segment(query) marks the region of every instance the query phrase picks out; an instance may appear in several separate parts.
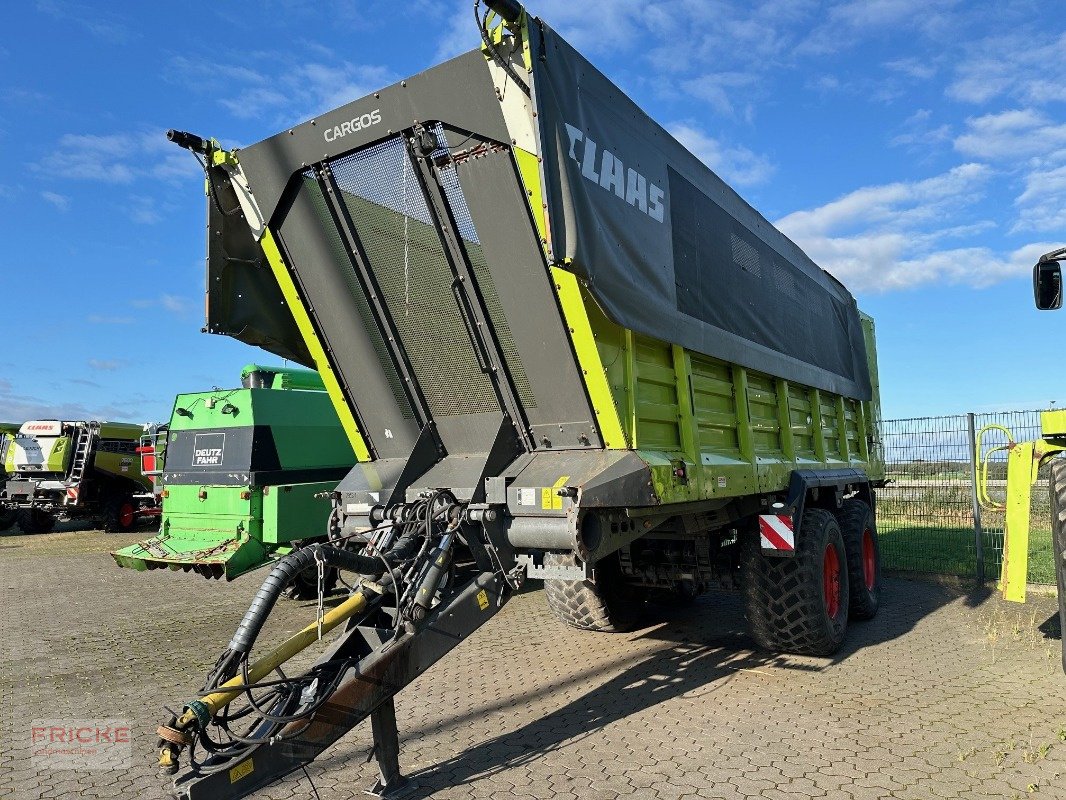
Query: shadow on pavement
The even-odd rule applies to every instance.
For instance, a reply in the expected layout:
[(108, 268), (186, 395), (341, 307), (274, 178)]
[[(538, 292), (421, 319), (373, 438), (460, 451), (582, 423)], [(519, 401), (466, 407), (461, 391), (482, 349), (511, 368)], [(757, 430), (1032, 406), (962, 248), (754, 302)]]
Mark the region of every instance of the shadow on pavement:
[[(570, 747), (610, 724), (689, 692), (712, 693), (742, 672), (771, 667), (817, 672), (846, 659), (863, 648), (892, 640), (910, 631), (924, 617), (961, 596), (961, 592), (931, 583), (891, 580), (886, 585), (885, 606), (876, 620), (851, 625), (846, 646), (830, 659), (801, 658), (757, 652), (746, 632), (738, 596), (711, 594), (688, 608), (668, 611), (664, 622), (641, 633), (635, 641), (653, 639), (667, 645), (650, 653), (645, 649), (631, 659), (608, 663), (539, 687), (528, 696), (551, 694), (623, 667), (623, 671), (560, 709), (517, 730), (484, 742), (476, 742), (453, 758), (410, 775), (419, 785), (411, 797), (428, 797), (439, 790), (479, 779), (534, 761), (547, 752)], [(434, 726), (460, 726), (468, 719), (508, 707), (513, 701), (442, 719)], [(401, 740), (417, 737), (422, 731), (401, 731)], [(590, 633), (581, 635), (596, 636), (612, 635)]]

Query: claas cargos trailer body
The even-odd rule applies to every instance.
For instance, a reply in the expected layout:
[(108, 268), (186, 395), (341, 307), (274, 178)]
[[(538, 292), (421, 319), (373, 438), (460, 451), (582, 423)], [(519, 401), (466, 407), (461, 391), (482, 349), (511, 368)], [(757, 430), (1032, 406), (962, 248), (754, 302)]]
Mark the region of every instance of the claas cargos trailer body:
[[(284, 556), (304, 542), (326, 540), (331, 509), (329, 494), (355, 462), (354, 455), (318, 375), (311, 370), (253, 365), (244, 368), (240, 388), (177, 395), (169, 424), (156, 434), (146, 455), (161, 462), (162, 512), (158, 535), (112, 553), (118, 565), (139, 570), (167, 568), (194, 572), (207, 577), (232, 579)], [(315, 586), (298, 583), (290, 588), (293, 595), (310, 594)]]
[[(392, 696), (491, 616), (526, 578), (544, 579), (547, 602), (562, 621), (594, 631), (625, 630), (658, 607), (721, 586), (743, 590), (753, 635), (760, 647), (826, 656), (841, 646), (849, 619), (872, 617), (881, 595), (873, 490), (883, 480), (873, 322), (860, 314), (852, 297), (544, 23), (511, 3), (494, 3), (482, 27), (483, 47), (235, 153), (192, 134), (172, 131), (169, 138), (205, 157), (209, 180), (208, 327), (313, 367), (320, 372), (359, 462), (332, 492), (339, 534), (331, 545), (290, 555), (275, 567), (197, 699), (161, 729), (161, 765), (177, 770), (179, 752), (193, 744), (192, 765), (175, 779), (178, 793), (189, 797), (240, 796), (307, 762), (358, 721), (372, 716), (384, 794), (400, 787)], [(349, 598), (274, 651), (253, 661), (248, 654), (282, 586), (318, 561), (353, 575)], [(264, 684), (250, 733), (204, 753), (205, 737), (236, 733), (229, 709), (309, 641), (338, 625), (343, 631), (309, 673)]]

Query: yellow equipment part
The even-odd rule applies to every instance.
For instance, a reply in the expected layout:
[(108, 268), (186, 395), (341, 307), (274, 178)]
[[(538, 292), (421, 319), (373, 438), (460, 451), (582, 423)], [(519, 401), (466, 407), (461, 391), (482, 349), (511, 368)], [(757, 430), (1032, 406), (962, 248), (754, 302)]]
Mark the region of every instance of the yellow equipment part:
[[(1025, 603), (1027, 583), (1031, 496), (1040, 466), (1058, 453), (1066, 451), (1066, 410), (1041, 412), (1042, 439), (1018, 443), (1007, 428), (997, 425), (988, 425), (977, 435), (978, 470), (978, 499), (982, 506), (992, 510), (1006, 512), (1001, 572), (998, 587), (1007, 601)], [(1007, 452), (1007, 470), (1006, 503), (999, 503), (992, 500), (988, 492), (988, 466), (993, 454)], [(1006, 434), (1008, 443), (983, 451), (983, 437), (994, 429)]]
[[(322, 616), (321, 625), (316, 621), (295, 634), (269, 653), (251, 664), (248, 669), (248, 681), (254, 684), (267, 676), (282, 664), (318, 640), (320, 635), (332, 630), (339, 625), (366, 608), (366, 599), (362, 592), (358, 592)], [(199, 699), (207, 707), (212, 717), (241, 694), (245, 682), (243, 676), (239, 675), (226, 682), (215, 692)], [(186, 710), (177, 720), (177, 727), (180, 731), (187, 727), (197, 718), (191, 710)]]

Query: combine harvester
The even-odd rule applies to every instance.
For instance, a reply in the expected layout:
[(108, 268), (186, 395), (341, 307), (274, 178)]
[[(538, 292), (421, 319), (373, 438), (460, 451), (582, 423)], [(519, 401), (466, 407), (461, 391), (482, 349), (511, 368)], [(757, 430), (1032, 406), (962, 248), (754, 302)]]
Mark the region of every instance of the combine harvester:
[(5, 471), (8, 475), (0, 493), (0, 507), (8, 516), (13, 512), (23, 534), (49, 533), (58, 521), (89, 520), (110, 532), (125, 532), (133, 529), (139, 520), (158, 513), (151, 478), (141, 473), (137, 449), (144, 425), (115, 422), (45, 420), (31, 420), (22, 424), (10, 439), (5, 454)]
[[(6, 467), (6, 461), (8, 448), (14, 437), (19, 431), (20, 425), (11, 423), (0, 423), (0, 485), (5, 484), (9, 476)], [(17, 510), (7, 507), (0, 501), (0, 532), (10, 529), (17, 520)]]
[[(483, 47), (235, 153), (192, 134), (171, 131), (168, 138), (203, 158), (209, 182), (208, 327), (313, 367), (320, 373), (358, 462), (334, 489), (331, 543), (297, 549), (276, 564), (204, 684), (160, 730), (160, 766), (173, 773), (176, 794), (193, 799), (242, 797), (310, 762), (352, 727), (371, 717), (380, 778), (374, 792), (389, 797), (403, 790), (393, 696), (496, 614), (526, 579), (544, 579), (548, 606), (569, 625), (596, 631), (626, 630), (652, 607), (645, 601), (682, 602), (714, 586), (743, 590), (754, 639), (763, 648), (825, 657), (839, 650), (850, 622), (877, 613), (881, 585), (873, 490), (883, 482), (873, 324), (850, 295), (546, 25), (513, 2), (494, 0), (482, 21)], [(275, 650), (251, 656), (265, 621), (287, 582), (331, 565), (350, 578), (351, 594)], [(281, 665), (331, 632), (315, 663), (307, 670)]]
[[(328, 495), (356, 461), (319, 376), (311, 370), (251, 365), (242, 370), (242, 388), (177, 395), (169, 425), (163, 426), (141, 446), (143, 469), (162, 478), (162, 516), (158, 536), (111, 553), (119, 565), (140, 570), (164, 568), (196, 572), (207, 577), (232, 579), (289, 553), (299, 544), (326, 540), (331, 509)], [(317, 596), (317, 584), (298, 581), (290, 589), (290, 594), (300, 598)]]

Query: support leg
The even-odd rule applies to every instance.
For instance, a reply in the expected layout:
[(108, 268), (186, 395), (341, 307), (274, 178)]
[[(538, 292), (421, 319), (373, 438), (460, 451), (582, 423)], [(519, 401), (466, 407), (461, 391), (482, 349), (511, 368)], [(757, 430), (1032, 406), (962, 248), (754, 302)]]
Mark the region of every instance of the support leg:
[(405, 796), (417, 787), (401, 774), (399, 764), (399, 743), (396, 723), (394, 699), (390, 697), (371, 713), (371, 719), (374, 748), (372, 755), (376, 758), (379, 771), (379, 778), (371, 789), (364, 793), (385, 800), (392, 800)]

